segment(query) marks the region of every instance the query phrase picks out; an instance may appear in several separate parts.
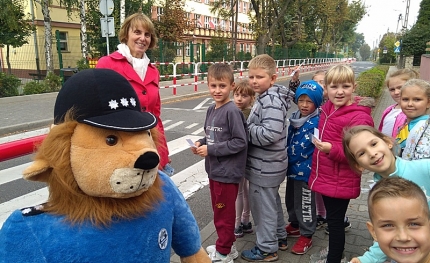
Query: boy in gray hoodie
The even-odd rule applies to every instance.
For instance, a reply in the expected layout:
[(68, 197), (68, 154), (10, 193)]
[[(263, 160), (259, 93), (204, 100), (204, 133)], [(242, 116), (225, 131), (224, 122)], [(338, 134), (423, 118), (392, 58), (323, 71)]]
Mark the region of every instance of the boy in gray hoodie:
[(285, 224), (279, 191), (280, 184), (284, 181), (288, 165), (286, 146), (287, 122), (287, 111), (291, 106), (291, 102), (294, 98), (294, 92), (283, 86), (274, 84), (276, 80), (276, 63), (270, 55), (262, 54), (252, 59), (249, 64), (249, 82), (258, 95), (247, 121), (249, 142), (245, 177), (249, 180), (250, 206), (256, 228), (256, 245), (253, 249), (242, 251), (241, 257), (248, 261), (276, 261), (278, 257), (277, 251), (287, 249)]

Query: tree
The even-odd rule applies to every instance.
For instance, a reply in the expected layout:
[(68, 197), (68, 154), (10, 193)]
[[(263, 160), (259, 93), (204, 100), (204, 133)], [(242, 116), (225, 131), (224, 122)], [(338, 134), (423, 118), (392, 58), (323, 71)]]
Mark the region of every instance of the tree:
[(0, 12), (0, 24), (3, 26), (0, 26), (0, 46), (6, 46), (6, 60), (8, 69), (8, 73), (11, 74), (11, 68), (9, 56), (10, 46), (15, 47), (19, 47), (24, 45), (28, 43), (28, 38), (31, 34), (35, 28), (30, 23), (30, 19), (27, 18), (23, 11), (23, 2), (19, 0), (0, 0), (0, 4), (2, 8)]
[(360, 55), (362, 60), (365, 61), (369, 59), (371, 54), (370, 46), (366, 43), (362, 45), (359, 50)]
[[(394, 51), (396, 39), (395, 33), (389, 32), (391, 33), (385, 33), (382, 38), (379, 45), (380, 52), (379, 53), (380, 63), (395, 63), (396, 61), (396, 55)], [(386, 53), (384, 53), (384, 50), (386, 50)]]
[(195, 27), (194, 23), (190, 23), (186, 15), (187, 14), (183, 7), (184, 7), (184, 0), (165, 0), (163, 7), (163, 14), (160, 15), (158, 20), (154, 21), (154, 25), (159, 37), (163, 39), (163, 41), (168, 41), (173, 42), (182, 40), (185, 32), (189, 31), (193, 31)]
[(363, 45), (365, 44), (364, 35), (363, 33), (355, 33), (354, 41), (351, 45), (351, 49), (354, 55), (355, 54), (356, 54)]
[(418, 14), (417, 21), (410, 31), (407, 31), (403, 37), (401, 53), (405, 55), (420, 55), (425, 53), (426, 42), (430, 41), (430, 0), (422, 0), (420, 4), (420, 9)]

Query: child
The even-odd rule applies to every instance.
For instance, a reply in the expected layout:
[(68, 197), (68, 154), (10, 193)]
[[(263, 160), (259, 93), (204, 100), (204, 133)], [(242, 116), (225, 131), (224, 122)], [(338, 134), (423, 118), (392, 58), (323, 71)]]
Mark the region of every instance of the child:
[[(234, 234), (235, 234), (236, 238), (242, 237), (246, 233), (252, 233), (252, 223), (249, 221), (250, 217), (250, 210), (248, 197), (249, 195), (249, 184), (247, 179), (243, 177), (239, 185), (238, 193), (236, 201), (236, 218)], [(248, 118), (252, 105), (255, 99), (255, 93), (246, 80), (243, 80), (236, 85), (233, 91), (234, 101), (236, 105), (242, 112), (246, 120)]]
[(403, 126), (406, 122), (406, 115), (402, 111), (400, 105), (400, 90), (402, 86), (407, 80), (417, 78), (419, 77), (419, 74), (415, 71), (411, 69), (402, 69), (392, 73), (386, 81), (386, 85), (389, 91), (391, 96), (396, 103), (386, 108), (383, 113), (379, 127), (379, 131), (394, 138), (396, 138), (399, 128)]
[(286, 149), (287, 113), (295, 94), (284, 86), (274, 84), (276, 80), (276, 63), (270, 55), (263, 54), (255, 57), (249, 62), (249, 83), (255, 92), (259, 94), (248, 118), (248, 134), (249, 138), (248, 155), (246, 167), (246, 177), (249, 181), (250, 202), (251, 210), (256, 227), (256, 245), (253, 249), (242, 251), (241, 257), (248, 261), (276, 261), (278, 258), (277, 249), (286, 250), (287, 248), (285, 225), (281, 201), (279, 194), (279, 186), (284, 181), (288, 163)]
[(378, 182), (369, 192), (368, 205), (370, 222), (367, 222), (367, 226), (374, 239), (379, 243), (382, 250), (387, 256), (396, 262), (401, 263), (411, 262), (418, 263), (430, 263), (430, 228), (429, 209), (426, 195), (418, 185), (408, 180), (397, 177), (389, 177)]
[(208, 70), (208, 81), (209, 91), (216, 104), (209, 107), (206, 116), (204, 127), (206, 136), (195, 143), (196, 148), (192, 147), (193, 153), (205, 157), (205, 168), (209, 178), (209, 184), (213, 211), (214, 213), (214, 223), (218, 236), (215, 246), (209, 246), (207, 249), (213, 262), (233, 263), (233, 259), (238, 257), (238, 253), (233, 244), (235, 240), (234, 230), (235, 214), (235, 202), (238, 191), (238, 185), (244, 176), (246, 163), (247, 147), (246, 122), (243, 115), (230, 99), (230, 92), (234, 86), (234, 78), (233, 71), (229, 65), (219, 63), (211, 66)]
[(323, 88), (316, 82), (312, 80), (301, 83), (295, 94), (295, 102), (298, 106), (298, 110), (292, 114), (288, 131), (287, 146), (288, 162), (287, 179), (285, 201), (290, 223), (286, 228), (288, 238), (295, 235), (289, 235), (293, 232), (298, 234), (299, 238), (290, 251), (295, 254), (305, 254), (312, 246), (312, 237), (316, 229), (316, 212), (314, 192), (310, 191), (308, 185), (308, 181), (311, 170), (312, 160), (312, 155), (315, 147), (312, 141), (312, 136), (314, 129), (318, 127), (319, 115), (319, 107), (323, 100)]
[(401, 97), (400, 104), (403, 112), (407, 118), (406, 123), (400, 130), (396, 138), (398, 143), (400, 146), (400, 151), (402, 158), (409, 160), (415, 159), (430, 158), (430, 134), (428, 110), (430, 107), (430, 84), (426, 81), (418, 79), (411, 79), (404, 84), (401, 89)]
[(323, 86), (324, 84), (324, 80), (326, 72), (325, 70), (319, 70), (315, 72), (312, 78), (312, 80), (316, 81), (319, 85)]
[(344, 127), (349, 127), (362, 124), (373, 125), (373, 118), (370, 116), (371, 110), (369, 102), (366, 98), (353, 98), (353, 93), (356, 87), (353, 70), (349, 66), (343, 65), (338, 65), (329, 69), (325, 77), (325, 87), (329, 101), (326, 102), (321, 108), (320, 120), (318, 125), (320, 137), (319, 140), (314, 139), (315, 149), (312, 160), (312, 167), (309, 184), (311, 190), (322, 194), (327, 215), (326, 219), (330, 230), (329, 243), (329, 247), (327, 257), (320, 260), (313, 258), (318, 262), (341, 262), (345, 241), (344, 218), (350, 199), (358, 197), (360, 193), (360, 184), (361, 176), (350, 168), (343, 152), (342, 145), (342, 134), (341, 132)]
[[(358, 171), (366, 169), (375, 173), (374, 176), (376, 181), (394, 175), (410, 180), (414, 182), (423, 188), (425, 192), (430, 193), (430, 160), (425, 159), (409, 161), (398, 157), (396, 158), (394, 154), (395, 143), (391, 137), (380, 132), (374, 128), (369, 126), (356, 126), (344, 131), (343, 147), (347, 160), (352, 168)], [(368, 252), (362, 256), (354, 259), (351, 261), (355, 263), (385, 262), (386, 257), (382, 252), (377, 242), (375, 242)]]

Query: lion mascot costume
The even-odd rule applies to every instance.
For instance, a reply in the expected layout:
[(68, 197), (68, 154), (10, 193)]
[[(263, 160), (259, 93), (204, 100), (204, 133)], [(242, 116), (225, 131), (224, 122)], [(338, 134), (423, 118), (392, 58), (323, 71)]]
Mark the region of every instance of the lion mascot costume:
[(27, 262), (77, 262), (81, 263), (134, 262), (162, 263), (170, 261), (171, 249), (181, 257), (181, 262), (212, 262), (201, 246), (199, 229), (188, 205), (182, 195), (169, 177), (158, 170), (159, 158), (156, 148), (157, 138), (156, 119), (151, 113), (142, 112), (136, 93), (125, 78), (110, 69), (89, 69), (77, 73), (66, 82), (57, 97), (54, 112), (54, 124), (46, 138), (38, 148), (34, 161), (24, 172), (24, 179), (46, 182), (49, 189), (49, 196), (46, 203), (13, 212), (0, 229), (0, 262), (14, 263)]

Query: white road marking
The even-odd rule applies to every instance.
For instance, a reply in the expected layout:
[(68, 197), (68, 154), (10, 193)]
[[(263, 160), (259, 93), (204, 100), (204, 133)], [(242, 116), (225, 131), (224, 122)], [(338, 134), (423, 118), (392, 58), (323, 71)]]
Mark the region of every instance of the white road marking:
[(207, 98), (204, 100), (194, 108), (192, 109), (195, 110), (201, 109), (204, 104), (212, 98)]
[(202, 133), (204, 130), (204, 128), (201, 128), (197, 130), (190, 134), (195, 135)]
[(183, 123), (185, 122), (183, 121), (179, 121), (175, 123), (168, 126), (163, 129), (166, 131), (172, 129), (182, 124)]
[(184, 128), (189, 129), (190, 129), (195, 126), (199, 124), (200, 123), (192, 123), (192, 124)]

